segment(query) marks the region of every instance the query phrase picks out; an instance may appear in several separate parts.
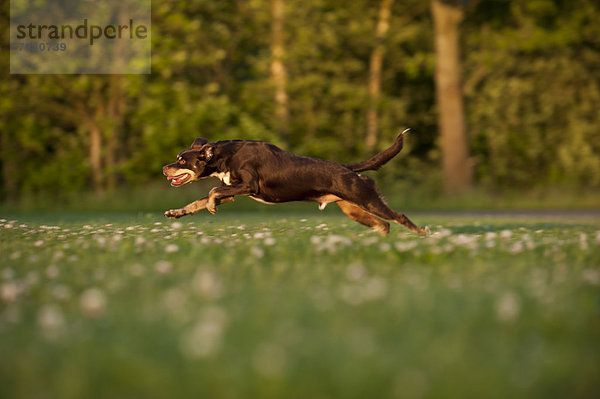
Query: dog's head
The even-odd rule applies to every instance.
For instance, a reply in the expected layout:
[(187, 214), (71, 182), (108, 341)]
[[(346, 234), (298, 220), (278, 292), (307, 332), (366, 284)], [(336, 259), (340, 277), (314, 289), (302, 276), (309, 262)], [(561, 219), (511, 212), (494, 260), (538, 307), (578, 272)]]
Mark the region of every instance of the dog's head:
[(213, 144), (208, 142), (206, 138), (196, 138), (192, 144), (190, 149), (185, 150), (179, 153), (176, 162), (163, 166), (163, 173), (172, 186), (178, 187), (196, 180), (206, 177), (204, 174), (207, 163), (213, 158), (213, 152), (214, 148)]

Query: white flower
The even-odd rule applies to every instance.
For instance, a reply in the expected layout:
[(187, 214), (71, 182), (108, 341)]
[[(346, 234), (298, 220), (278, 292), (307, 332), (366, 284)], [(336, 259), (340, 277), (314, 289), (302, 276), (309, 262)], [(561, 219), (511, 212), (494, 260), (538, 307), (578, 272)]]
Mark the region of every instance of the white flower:
[(85, 316), (92, 318), (94, 318), (100, 315), (104, 312), (106, 305), (106, 299), (104, 293), (100, 289), (96, 288), (89, 288), (82, 293), (80, 300), (80, 307)]
[(418, 242), (414, 241), (401, 242), (403, 241), (399, 242), (396, 242), (394, 245), (396, 249), (400, 252), (406, 252), (416, 247)]
[(499, 235), (495, 232), (487, 232), (485, 235), (485, 240), (493, 240)]
[(505, 229), (500, 232), (500, 237), (503, 239), (508, 239), (512, 237), (512, 231)]
[(587, 234), (583, 233), (580, 233), (579, 235), (579, 239), (580, 249), (584, 251), (588, 250), (589, 248), (588, 242), (588, 238)]
[(33, 245), (36, 247), (40, 247), (44, 245), (44, 241), (42, 240), (39, 240), (35, 241)]
[(505, 322), (510, 322), (517, 318), (520, 312), (520, 300), (517, 294), (510, 292), (504, 294), (496, 301), (496, 311), (497, 317), (500, 321)]
[(349, 280), (354, 281), (359, 281), (363, 279), (366, 275), (366, 269), (361, 264), (353, 263), (351, 264), (350, 264), (346, 270), (346, 276)]
[(23, 291), (23, 287), (22, 284), (14, 282), (10, 282), (0, 285), (0, 297), (6, 302), (12, 302), (16, 301)]
[(165, 247), (165, 251), (168, 253), (173, 253), (179, 251), (179, 247), (175, 244), (169, 244)]
[(458, 236), (452, 236), (447, 240), (451, 243), (457, 246), (461, 246), (471, 250), (475, 250), (478, 246), (477, 242), (479, 237), (476, 235), (459, 234)]
[(192, 286), (195, 291), (205, 297), (213, 299), (219, 298), (222, 294), (222, 286), (219, 280), (215, 274), (209, 271), (202, 270), (196, 273), (192, 281)]
[(331, 254), (336, 253), (338, 249), (337, 246), (347, 246), (352, 245), (352, 240), (346, 237), (338, 235), (330, 235), (326, 236), (324, 240), (317, 236), (312, 236), (310, 240), (316, 247), (316, 251), (319, 252), (326, 250)]
[(447, 237), (452, 235), (452, 231), (446, 228), (442, 228), (432, 234), (434, 237), (438, 238), (442, 238)]
[(250, 248), (250, 251), (251, 253), (254, 257), (259, 259), (264, 257), (264, 251), (262, 248), (255, 246), (254, 246)]
[(49, 265), (46, 269), (46, 276), (51, 279), (58, 277), (60, 271), (56, 265)]
[(220, 350), (222, 337), (227, 321), (227, 314), (221, 308), (215, 307), (207, 307), (202, 313), (199, 321), (188, 331), (181, 337), (180, 346), (184, 355), (194, 358), (205, 358), (213, 355)]
[(593, 269), (587, 269), (583, 271), (583, 280), (590, 284), (595, 285), (600, 285), (600, 271)]
[(175, 229), (181, 229), (183, 226), (184, 225), (180, 222), (173, 222), (171, 225), (172, 228)]
[(508, 248), (508, 252), (511, 254), (517, 254), (523, 252), (524, 248), (523, 242), (519, 241), (517, 241)]
[(362, 240), (363, 245), (365, 246), (369, 246), (374, 244), (378, 242), (379, 238), (375, 236), (371, 236)]
[(64, 326), (64, 317), (60, 307), (54, 304), (49, 304), (43, 306), (39, 311), (37, 317), (38, 324), (44, 329), (49, 330), (57, 330)]
[(155, 263), (155, 271), (159, 274), (168, 274), (172, 269), (172, 263), (168, 261), (162, 260)]
[(387, 252), (391, 249), (391, 245), (388, 243), (385, 242), (380, 244), (379, 248), (381, 252)]
[(268, 237), (264, 239), (264, 244), (268, 246), (272, 246), (276, 244), (276, 240), (275, 239), (271, 237)]

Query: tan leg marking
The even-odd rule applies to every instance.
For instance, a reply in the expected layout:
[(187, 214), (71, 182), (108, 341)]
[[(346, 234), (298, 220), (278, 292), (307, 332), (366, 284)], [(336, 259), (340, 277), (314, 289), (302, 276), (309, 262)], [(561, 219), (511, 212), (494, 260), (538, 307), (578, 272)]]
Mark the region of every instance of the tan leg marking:
[[(189, 204), (182, 208), (167, 211), (163, 214), (168, 218), (175, 219), (188, 215), (192, 215), (204, 209), (206, 209), (208, 201), (208, 197), (204, 197)], [(225, 197), (218, 200), (218, 204), (222, 204), (228, 202), (233, 201), (234, 197)]]
[(335, 203), (341, 208), (342, 212), (352, 219), (364, 225), (372, 228), (372, 229), (385, 236), (389, 233), (390, 225), (386, 222), (381, 220), (368, 212), (353, 204), (347, 201), (342, 200)]

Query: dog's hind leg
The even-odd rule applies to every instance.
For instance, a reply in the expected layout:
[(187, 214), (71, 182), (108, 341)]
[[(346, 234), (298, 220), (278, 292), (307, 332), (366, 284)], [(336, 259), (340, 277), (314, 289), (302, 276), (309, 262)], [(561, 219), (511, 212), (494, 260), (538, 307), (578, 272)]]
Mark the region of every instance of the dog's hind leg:
[[(165, 217), (172, 219), (176, 219), (187, 215), (191, 215), (205, 209), (208, 201), (208, 197), (204, 197), (189, 204), (184, 207), (179, 209), (169, 210), (164, 213)], [(218, 200), (218, 204), (229, 202), (234, 200), (234, 197), (225, 197)]]
[(366, 226), (371, 227), (375, 231), (385, 236), (389, 233), (390, 225), (386, 222), (381, 220), (357, 206), (347, 201), (342, 200), (335, 203), (341, 208), (342, 212), (352, 219)]
[(379, 217), (393, 221), (408, 228), (412, 231), (421, 235), (425, 235), (429, 234), (429, 228), (421, 228), (415, 225), (407, 216), (402, 213), (392, 210), (379, 195), (377, 195), (372, 197), (369, 201), (358, 204), (363, 208), (369, 212)]
[(421, 235), (428, 235), (430, 231), (428, 228), (421, 228), (415, 225), (407, 216), (402, 213), (395, 211), (388, 206), (378, 193), (374, 194), (367, 201), (363, 201), (357, 205), (376, 216), (389, 220), (391, 220), (406, 227), (412, 231)]
[(429, 234), (429, 229), (416, 226), (410, 219), (403, 214), (395, 211), (391, 209), (381, 196), (373, 180), (366, 176), (358, 176), (360, 180), (355, 182), (353, 191), (342, 197), (371, 214), (380, 218), (390, 220), (406, 227), (412, 231), (421, 235), (425, 235)]

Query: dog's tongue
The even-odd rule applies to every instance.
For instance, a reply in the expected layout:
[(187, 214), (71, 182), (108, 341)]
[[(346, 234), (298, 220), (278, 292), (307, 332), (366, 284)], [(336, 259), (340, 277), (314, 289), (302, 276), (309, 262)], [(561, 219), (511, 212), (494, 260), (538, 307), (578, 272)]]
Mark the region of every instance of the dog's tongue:
[(173, 185), (179, 185), (184, 183), (189, 178), (189, 174), (185, 173), (184, 174), (175, 176), (167, 176), (167, 180)]

